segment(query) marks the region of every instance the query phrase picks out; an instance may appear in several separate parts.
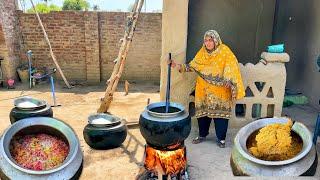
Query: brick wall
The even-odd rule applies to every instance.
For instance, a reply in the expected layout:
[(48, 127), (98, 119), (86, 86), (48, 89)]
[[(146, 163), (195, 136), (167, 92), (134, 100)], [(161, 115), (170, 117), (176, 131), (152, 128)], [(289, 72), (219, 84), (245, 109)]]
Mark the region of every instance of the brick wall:
[(7, 55), (7, 48), (6, 48), (4, 36), (1, 24), (0, 25), (0, 57), (4, 58), (5, 56), (6, 53)]
[[(1, 23), (0, 26), (0, 59), (7, 57), (8, 57), (8, 53), (5, 43), (4, 35), (3, 33)], [(3, 71), (4, 69), (4, 64), (2, 62), (4, 61), (0, 61), (1, 65), (0, 69), (2, 74), (0, 74), (0, 83), (3, 81), (1, 80), (5, 78), (5, 76)]]
[[(160, 71), (160, 64), (159, 62), (161, 54), (161, 14), (144, 14), (144, 13), (139, 16), (139, 20), (137, 26), (133, 40), (129, 51), (123, 76), (124, 79), (134, 80), (138, 79), (159, 81)], [(101, 49), (102, 71), (102, 79), (105, 79), (109, 77), (113, 67), (113, 61), (117, 56), (120, 45), (119, 39), (123, 37), (126, 18), (129, 14), (117, 12), (102, 13), (100, 17), (101, 29)]]
[(3, 29), (2, 31), (2, 26), (0, 23), (0, 44), (3, 44), (5, 42), (4, 38)]
[(86, 69), (87, 81), (91, 83), (95, 83), (100, 82), (101, 77), (100, 76), (100, 56), (99, 51), (100, 53), (99, 46), (99, 29), (98, 18), (98, 14), (96, 13), (90, 12), (86, 12), (85, 15), (85, 38), (86, 58)]
[(0, 36), (0, 56), (4, 56), (4, 60), (1, 63), (4, 79), (8, 79), (11, 78), (16, 79), (16, 69), (20, 62), (20, 47), (21, 43), (19, 27), (19, 18), (17, 14), (16, 7), (16, 1), (8, 0), (0, 0), (0, 23), (1, 29)]
[[(40, 15), (51, 43), (56, 58), (61, 68), (67, 79), (78, 80), (86, 80), (86, 58), (84, 18), (83, 12), (52, 12), (54, 13)], [(49, 53), (49, 49), (40, 26), (34, 14), (20, 14), (20, 22), (23, 41), (25, 48), (25, 52), (29, 49), (33, 51), (34, 57), (33, 64), (37, 67), (54, 67), (54, 64)]]
[[(128, 13), (120, 12), (85, 12), (64, 11), (60, 12), (53, 12), (41, 15), (42, 20), (52, 45), (54, 53), (62, 69), (68, 80), (83, 80), (92, 83), (96, 83), (108, 79), (113, 68), (113, 61), (117, 56), (120, 47), (119, 40), (124, 36), (124, 27)], [(159, 81), (160, 77), (161, 36), (161, 14), (157, 13), (140, 14), (134, 38), (127, 59), (125, 71), (123, 75), (123, 79), (138, 81)], [(37, 67), (54, 67), (42, 31), (34, 14), (29, 14), (19, 13), (23, 43), (25, 48), (24, 51), (31, 49), (34, 53), (34, 65)]]

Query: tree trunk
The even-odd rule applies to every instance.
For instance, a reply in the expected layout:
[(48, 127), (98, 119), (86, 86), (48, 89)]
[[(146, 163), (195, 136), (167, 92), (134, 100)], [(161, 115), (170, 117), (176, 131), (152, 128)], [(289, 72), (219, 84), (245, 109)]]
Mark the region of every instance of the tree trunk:
[(20, 47), (19, 20), (17, 12), (17, 5), (15, 0), (1, 0), (0, 3), (0, 26), (2, 26), (2, 29), (6, 47), (5, 50), (7, 52), (0, 52), (1, 53), (3, 53), (4, 61), (1, 62), (3, 71), (4, 71), (4, 78), (7, 79), (16, 79), (17, 77), (16, 69), (19, 64), (20, 58)]

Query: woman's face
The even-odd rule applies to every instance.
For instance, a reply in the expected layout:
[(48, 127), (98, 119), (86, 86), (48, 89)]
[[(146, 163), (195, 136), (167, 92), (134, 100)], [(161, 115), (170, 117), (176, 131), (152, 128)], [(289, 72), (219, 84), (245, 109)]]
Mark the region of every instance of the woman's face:
[(213, 39), (209, 36), (206, 36), (204, 40), (205, 47), (209, 50), (211, 51), (212, 50), (215, 48), (215, 44)]

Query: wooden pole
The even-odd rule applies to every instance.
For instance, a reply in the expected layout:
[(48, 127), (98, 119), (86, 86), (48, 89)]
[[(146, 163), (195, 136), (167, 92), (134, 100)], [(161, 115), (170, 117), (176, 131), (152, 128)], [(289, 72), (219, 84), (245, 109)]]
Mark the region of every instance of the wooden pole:
[(40, 25), (44, 35), (46, 41), (49, 47), (50, 54), (52, 58), (55, 65), (64, 81), (68, 88), (70, 89), (71, 87), (63, 73), (55, 57), (53, 52), (52, 47), (47, 34), (41, 20), (39, 15), (36, 9), (32, 0), (30, 0), (30, 1), (35, 12)]
[(125, 95), (128, 95), (129, 91), (129, 86), (130, 84), (126, 79), (125, 84)]
[(132, 11), (131, 16), (128, 17), (132, 20), (128, 20), (127, 28), (128, 28), (125, 32), (123, 39), (122, 44), (119, 51), (113, 71), (108, 81), (107, 80), (108, 87), (107, 85), (105, 96), (102, 101), (98, 110), (96, 111), (99, 113), (106, 113), (108, 110), (113, 99), (113, 95), (117, 87), (120, 78), (124, 69), (124, 66), (125, 62), (134, 33), (138, 18), (141, 11), (142, 5), (143, 7), (144, 0), (136, 0), (134, 5), (134, 9)]

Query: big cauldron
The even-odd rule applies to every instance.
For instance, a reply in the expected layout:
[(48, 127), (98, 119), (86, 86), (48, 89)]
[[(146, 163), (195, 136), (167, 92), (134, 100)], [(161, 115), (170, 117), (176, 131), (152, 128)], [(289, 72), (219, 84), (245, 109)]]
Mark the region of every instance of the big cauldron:
[(170, 102), (169, 112), (165, 114), (165, 102), (159, 102), (157, 103), (153, 103), (148, 105), (145, 109), (140, 116), (139, 122), (141, 134), (149, 145), (157, 149), (161, 149), (162, 150), (167, 149), (176, 145), (183, 144), (183, 142), (188, 136), (191, 130), (191, 119), (189, 114), (181, 104), (175, 103)]
[[(82, 168), (82, 164), (83, 156), (80, 146), (79, 141), (75, 133), (72, 128), (63, 122), (59, 120), (53, 118), (45, 117), (33, 117), (20, 120), (10, 126), (3, 134), (0, 141), (0, 175), (1, 179), (24, 179), (22, 180), (30, 179), (34, 180), (43, 179), (76, 179), (80, 176)], [(11, 155), (9, 147), (12, 139), (16, 134), (23, 135), (32, 134), (36, 134), (38, 133), (44, 133), (55, 136), (63, 140), (68, 143), (69, 147), (69, 153), (63, 163), (59, 166), (55, 168), (49, 170), (39, 171), (32, 170), (24, 168), (15, 162)]]
[(289, 120), (286, 118), (266, 118), (264, 119), (260, 119), (248, 124), (240, 129), (235, 138), (234, 142), (234, 146), (232, 152), (230, 161), (231, 165), (234, 175), (264, 176), (291, 176), (310, 175), (314, 175), (317, 164), (316, 150), (312, 144), (312, 140), (310, 132), (306, 126), (299, 122), (295, 122), (292, 127), (292, 131), (293, 131), (302, 138), (303, 146), (301, 152), (294, 157), (290, 159), (281, 161), (267, 161), (259, 159), (253, 156), (248, 150), (246, 144), (249, 137), (252, 133), (270, 124), (276, 123), (280, 123), (285, 124)]

